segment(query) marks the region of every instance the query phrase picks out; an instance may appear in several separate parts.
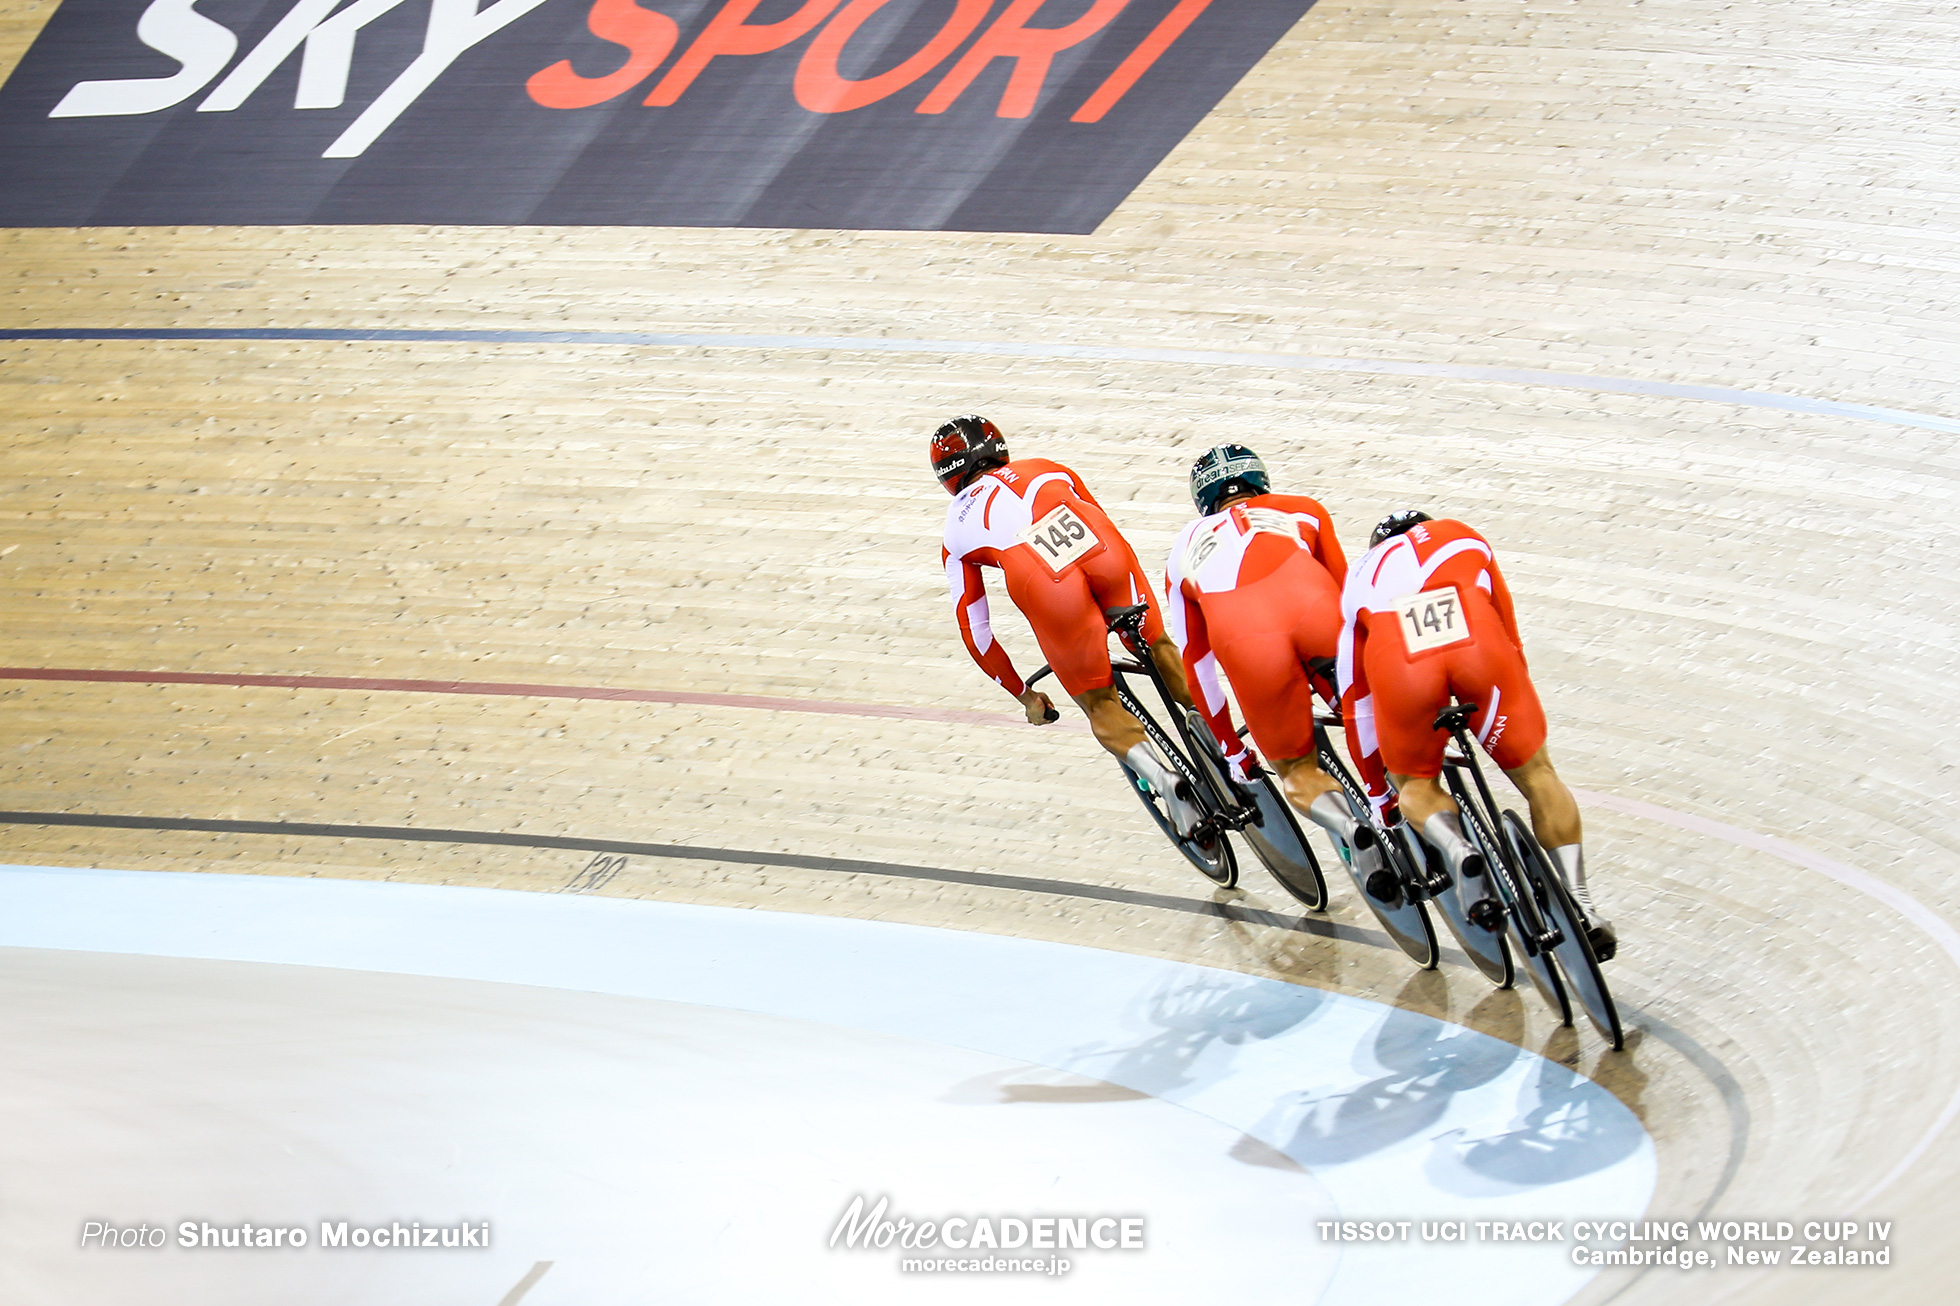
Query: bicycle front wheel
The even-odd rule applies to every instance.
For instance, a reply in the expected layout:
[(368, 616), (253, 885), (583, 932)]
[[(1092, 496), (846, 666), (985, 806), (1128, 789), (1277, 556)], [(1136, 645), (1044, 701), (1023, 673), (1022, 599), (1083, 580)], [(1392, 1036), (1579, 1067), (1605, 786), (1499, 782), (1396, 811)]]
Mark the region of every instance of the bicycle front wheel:
[[(1236, 887), (1239, 868), (1229, 843), (1222, 833), (1215, 833), (1209, 841), (1183, 836), (1178, 831), (1163, 797), (1155, 793), (1144, 779), (1119, 759), (1117, 763), (1130, 787), (1160, 829), (1178, 850), (1195, 868), (1222, 887)], [(1171, 754), (1174, 768), (1184, 760), (1181, 755)]]
[(1617, 1051), (1624, 1048), (1624, 1032), (1621, 1020), (1577, 910), (1559, 873), (1531, 831), (1514, 811), (1504, 812), (1505, 833), (1534, 888), (1547, 920), (1563, 934), (1563, 941), (1552, 950), (1572, 992), (1601, 1036)]
[[(1387, 868), (1392, 871), (1402, 890), (1392, 902), (1384, 902), (1369, 893), (1365, 878), (1355, 871), (1352, 849), (1330, 833), (1359, 895), (1397, 946), (1424, 970), (1435, 969), (1441, 957), (1433, 924), (1422, 903), (1410, 896), (1409, 887), (1414, 884), (1413, 871), (1399, 840), (1387, 840), (1380, 845)], [(1350, 811), (1354, 809), (1354, 800), (1349, 798)]]

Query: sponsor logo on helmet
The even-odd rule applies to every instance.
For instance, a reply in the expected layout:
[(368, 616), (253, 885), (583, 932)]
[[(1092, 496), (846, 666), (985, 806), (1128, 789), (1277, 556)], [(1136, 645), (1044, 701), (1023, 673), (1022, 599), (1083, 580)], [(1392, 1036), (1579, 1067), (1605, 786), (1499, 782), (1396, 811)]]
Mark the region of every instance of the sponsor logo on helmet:
[(1228, 480), (1255, 475), (1263, 477), (1267, 474), (1265, 466), (1258, 456), (1242, 446), (1227, 446), (1212, 450), (1202, 458), (1192, 477), (1193, 494), (1199, 494)]

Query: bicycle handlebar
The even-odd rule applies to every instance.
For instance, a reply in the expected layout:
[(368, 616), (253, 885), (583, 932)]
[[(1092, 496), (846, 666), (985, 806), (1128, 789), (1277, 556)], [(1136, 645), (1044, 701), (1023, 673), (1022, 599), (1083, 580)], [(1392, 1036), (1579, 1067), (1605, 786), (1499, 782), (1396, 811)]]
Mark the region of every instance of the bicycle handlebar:
[[(1036, 681), (1052, 674), (1052, 669), (1049, 665), (1045, 664), (1024, 680), (1024, 687), (1028, 689), (1032, 688)], [(1060, 712), (1051, 706), (1044, 712), (1044, 723), (1052, 723), (1060, 719)]]

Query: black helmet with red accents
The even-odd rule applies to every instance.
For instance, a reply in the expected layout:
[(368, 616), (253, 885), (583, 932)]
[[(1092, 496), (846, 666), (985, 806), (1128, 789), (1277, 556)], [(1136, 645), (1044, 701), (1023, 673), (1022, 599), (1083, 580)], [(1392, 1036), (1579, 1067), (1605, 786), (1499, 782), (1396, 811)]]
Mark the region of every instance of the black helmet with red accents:
[(957, 494), (979, 471), (1008, 462), (1008, 451), (1004, 436), (992, 422), (976, 414), (952, 418), (937, 429), (930, 442), (930, 460), (933, 472), (949, 494)]
[(1433, 520), (1429, 515), (1419, 510), (1408, 509), (1395, 512), (1382, 519), (1375, 527), (1371, 537), (1371, 546), (1378, 546), (1386, 540), (1405, 533), (1420, 523)]

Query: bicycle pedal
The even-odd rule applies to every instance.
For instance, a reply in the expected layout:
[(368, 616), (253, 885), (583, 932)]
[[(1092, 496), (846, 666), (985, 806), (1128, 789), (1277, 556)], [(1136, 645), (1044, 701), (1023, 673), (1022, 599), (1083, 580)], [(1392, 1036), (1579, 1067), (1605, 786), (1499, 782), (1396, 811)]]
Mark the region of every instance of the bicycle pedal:
[(1610, 926), (1593, 925), (1588, 928), (1588, 940), (1591, 945), (1595, 960), (1602, 962), (1613, 960), (1617, 954), (1617, 935)]
[(1471, 923), (1487, 931), (1494, 933), (1501, 928), (1503, 921), (1503, 913), (1497, 903), (1489, 898), (1483, 898), (1472, 904), (1468, 909), (1466, 914)]

